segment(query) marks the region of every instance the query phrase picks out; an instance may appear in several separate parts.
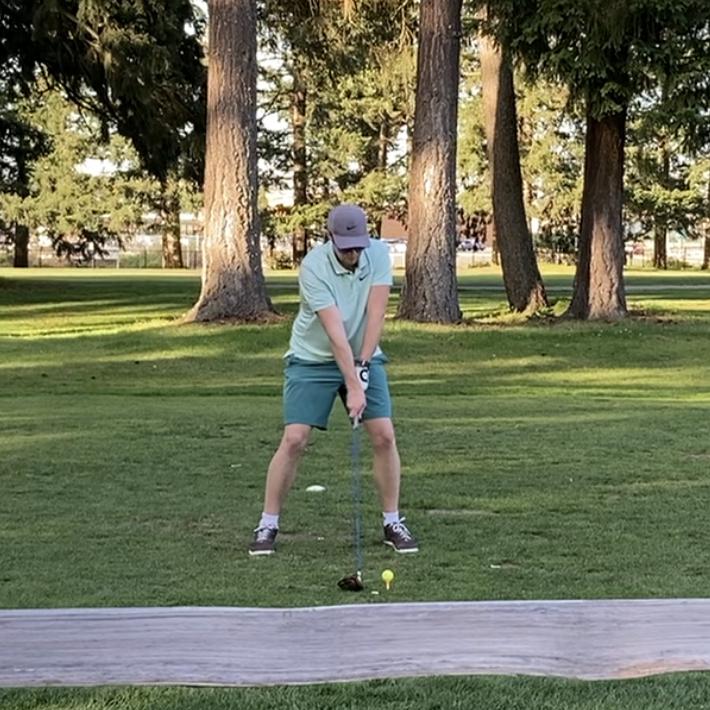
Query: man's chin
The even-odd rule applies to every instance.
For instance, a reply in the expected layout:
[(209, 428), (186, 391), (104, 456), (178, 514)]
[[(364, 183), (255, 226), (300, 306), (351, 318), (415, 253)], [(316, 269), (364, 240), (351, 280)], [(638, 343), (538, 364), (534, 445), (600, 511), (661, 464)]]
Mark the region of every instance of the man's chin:
[(342, 255), (338, 258), (342, 265), (348, 268), (354, 268), (358, 265), (359, 261), (359, 255), (355, 257), (350, 257)]

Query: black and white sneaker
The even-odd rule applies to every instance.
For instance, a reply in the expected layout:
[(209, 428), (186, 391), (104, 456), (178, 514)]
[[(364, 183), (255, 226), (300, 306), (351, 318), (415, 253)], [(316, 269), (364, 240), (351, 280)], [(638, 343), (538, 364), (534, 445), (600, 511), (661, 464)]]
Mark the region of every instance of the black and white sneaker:
[(279, 529), (270, 527), (263, 527), (254, 529), (254, 536), (249, 548), (249, 556), (270, 555), (275, 552), (275, 539)]
[(399, 522), (384, 526), (384, 544), (391, 546), (397, 553), (411, 553), (418, 552), (419, 548), (417, 541), (404, 523), (405, 518), (401, 518)]

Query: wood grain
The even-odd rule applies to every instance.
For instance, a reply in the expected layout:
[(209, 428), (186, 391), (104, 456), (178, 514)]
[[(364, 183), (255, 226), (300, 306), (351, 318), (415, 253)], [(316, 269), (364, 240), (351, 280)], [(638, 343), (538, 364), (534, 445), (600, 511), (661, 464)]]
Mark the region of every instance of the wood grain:
[(352, 681), (378, 678), (470, 674), (526, 674), (588, 679), (628, 678), (677, 671), (710, 669), (710, 599), (537, 601), (433, 603), (389, 603), (285, 609), (204, 607), (0, 610), (0, 683), (1, 687), (170, 684), (244, 686)]

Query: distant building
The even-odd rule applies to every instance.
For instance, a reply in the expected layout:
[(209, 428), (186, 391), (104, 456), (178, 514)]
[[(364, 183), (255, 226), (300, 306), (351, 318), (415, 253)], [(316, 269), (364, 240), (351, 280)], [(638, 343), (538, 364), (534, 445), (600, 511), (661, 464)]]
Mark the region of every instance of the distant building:
[(382, 239), (402, 239), (406, 240), (408, 237), (408, 231), (406, 226), (398, 220), (392, 217), (384, 217), (381, 224), (380, 235)]

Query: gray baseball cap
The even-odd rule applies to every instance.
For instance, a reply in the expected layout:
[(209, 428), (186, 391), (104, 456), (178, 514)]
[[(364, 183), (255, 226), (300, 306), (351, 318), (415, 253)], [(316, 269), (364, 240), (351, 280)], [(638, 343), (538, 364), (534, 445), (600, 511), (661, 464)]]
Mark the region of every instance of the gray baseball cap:
[(335, 246), (342, 251), (355, 248), (366, 248), (370, 246), (370, 240), (366, 213), (357, 205), (345, 203), (332, 208), (328, 216), (327, 227)]

